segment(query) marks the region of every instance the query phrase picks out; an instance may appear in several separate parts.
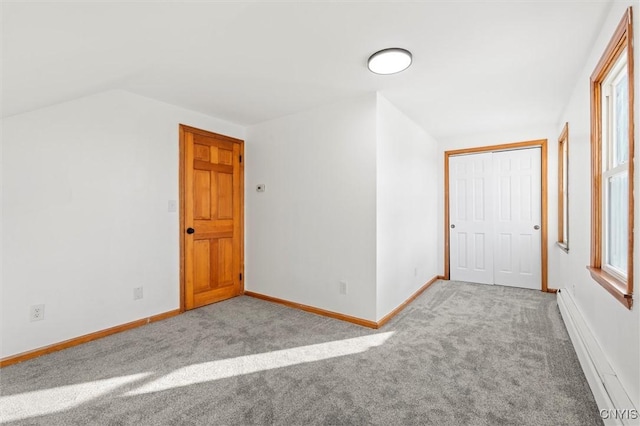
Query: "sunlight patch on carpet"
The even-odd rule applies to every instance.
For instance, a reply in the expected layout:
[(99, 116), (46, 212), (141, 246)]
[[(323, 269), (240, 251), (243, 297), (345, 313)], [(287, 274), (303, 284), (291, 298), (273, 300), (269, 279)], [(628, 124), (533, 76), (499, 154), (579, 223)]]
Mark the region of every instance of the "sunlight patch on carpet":
[(25, 419), (59, 412), (73, 408), (113, 391), (122, 386), (143, 379), (153, 373), (141, 373), (131, 375), (51, 388), (0, 397), (0, 423)]
[(345, 356), (365, 352), (371, 348), (383, 345), (395, 332), (386, 332), (359, 337), (281, 350), (265, 353), (248, 355), (235, 358), (219, 360), (191, 365), (176, 370), (156, 380), (125, 394), (125, 396), (131, 396), (155, 392), (202, 383), (269, 370)]

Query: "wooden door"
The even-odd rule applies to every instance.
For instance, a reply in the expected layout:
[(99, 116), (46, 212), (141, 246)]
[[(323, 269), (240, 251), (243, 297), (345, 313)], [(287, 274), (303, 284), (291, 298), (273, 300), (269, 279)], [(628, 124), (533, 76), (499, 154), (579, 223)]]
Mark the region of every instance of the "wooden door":
[(180, 151), (182, 161), (181, 206), (182, 298), (183, 309), (191, 309), (240, 295), (243, 291), (242, 277), (243, 267), (243, 141), (180, 125)]
[(493, 153), (496, 191), (495, 257), (494, 284), (533, 289), (541, 289), (541, 155), (540, 148), (525, 149), (497, 152)]
[(493, 252), (494, 216), (492, 153), (456, 156), (449, 159), (450, 174), (449, 178), (450, 198), (450, 279), (487, 284), (493, 284)]

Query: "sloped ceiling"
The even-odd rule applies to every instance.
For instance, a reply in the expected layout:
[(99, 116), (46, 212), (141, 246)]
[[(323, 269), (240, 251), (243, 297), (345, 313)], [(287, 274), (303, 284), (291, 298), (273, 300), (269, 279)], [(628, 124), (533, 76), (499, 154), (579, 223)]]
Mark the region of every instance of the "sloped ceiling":
[[(2, 114), (9, 116), (109, 89), (122, 89), (238, 123), (248, 125), (377, 90), (435, 137), (544, 123), (556, 123), (609, 6), (611, 1), (513, 1), (335, 2), (198, 2), (180, 3), (158, 2), (2, 2)], [(414, 63), (406, 72), (389, 76), (373, 75), (365, 67), (368, 56), (379, 49), (398, 46), (413, 51)]]

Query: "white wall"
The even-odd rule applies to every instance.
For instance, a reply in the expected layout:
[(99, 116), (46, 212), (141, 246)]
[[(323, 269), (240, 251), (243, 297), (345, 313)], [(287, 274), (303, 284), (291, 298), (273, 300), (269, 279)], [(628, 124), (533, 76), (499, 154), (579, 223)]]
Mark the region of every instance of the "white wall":
[(438, 191), (437, 182), (438, 161), (436, 141), (382, 96), (378, 95), (377, 102), (377, 319), (381, 319), (403, 302), (428, 281), (437, 275), (441, 267), (437, 262), (439, 249), (436, 236), (441, 228), (438, 224), (436, 203)]
[[(248, 129), (246, 144), (246, 250), (245, 285), (248, 290), (369, 320), (376, 320), (376, 142), (375, 138), (376, 96), (372, 94), (359, 98), (265, 122)], [(339, 280), (347, 280), (347, 295), (339, 294)], [(255, 191), (256, 184), (266, 184), (266, 191), (260, 194)]]
[[(168, 213), (168, 200), (178, 200), (178, 124), (181, 123), (244, 139), (244, 128), (180, 108), (121, 91), (111, 91), (7, 118), (2, 121), (3, 151), (2, 168), (3, 194), (2, 344), (0, 358), (178, 308), (179, 304), (179, 266), (178, 213)], [(45, 303), (45, 321), (29, 322), (29, 306)], [(133, 301), (133, 287), (144, 286), (144, 299)]]
[[(435, 232), (437, 225), (432, 205), (435, 192), (435, 141), (381, 96), (373, 94), (256, 125), (247, 131), (236, 125), (122, 91), (111, 91), (3, 119), (3, 198), (2, 343), (1, 358), (178, 308), (179, 302), (178, 214), (167, 212), (168, 201), (178, 199), (178, 123), (183, 123), (246, 140), (246, 289), (373, 321), (382, 318), (437, 273)], [(29, 322), (29, 306), (45, 303), (45, 321)], [(144, 299), (133, 301), (133, 287), (144, 286)], [(339, 294), (339, 281), (347, 280), (347, 295)], [(254, 191), (259, 182), (267, 185), (264, 194)], [(377, 150), (383, 156), (377, 164)]]
[[(590, 167), (590, 111), (589, 78), (602, 54), (625, 10), (630, 5), (634, 6), (635, 84), (635, 165), (640, 162), (640, 86), (640, 74), (638, 65), (640, 60), (640, 11), (637, 1), (615, 1), (583, 69), (577, 79), (575, 88), (556, 130), (558, 134), (565, 121), (569, 122), (569, 209), (570, 251), (566, 255), (556, 248), (550, 254), (561, 259), (557, 267), (550, 269), (550, 276), (559, 286), (568, 288), (572, 293), (578, 307), (632, 401), (640, 408), (640, 288), (637, 277), (640, 266), (640, 236), (635, 231), (634, 262), (636, 270), (634, 306), (631, 312), (627, 309), (591, 278), (586, 268), (590, 259)], [(640, 206), (638, 192), (640, 188), (640, 173), (635, 173), (635, 217), (636, 231), (640, 225)]]
[[(3, 204), (4, 197), (3, 182), (3, 151), (4, 141), (2, 126), (0, 126), (0, 309), (2, 308), (2, 304), (5, 299), (3, 294), (4, 288), (4, 270), (3, 263), (4, 259), (3, 254), (3, 247), (4, 235), (3, 230), (4, 226), (3, 213), (4, 209)], [(2, 328), (0, 325), (0, 357), (1, 359), (4, 352), (4, 348)], [(0, 320), (4, 325), (4, 321), (2, 311), (0, 311)]]

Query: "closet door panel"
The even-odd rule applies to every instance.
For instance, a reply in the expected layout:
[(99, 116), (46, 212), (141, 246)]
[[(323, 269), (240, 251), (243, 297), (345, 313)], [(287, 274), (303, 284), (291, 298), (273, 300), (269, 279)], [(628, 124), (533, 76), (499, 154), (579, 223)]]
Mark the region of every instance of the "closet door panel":
[(494, 266), (494, 284), (535, 289), (541, 289), (541, 168), (540, 147), (520, 150), (506, 151), (493, 153), (496, 175), (497, 209), (499, 213), (496, 218), (495, 231), (497, 244), (496, 251), (496, 262)]
[(450, 276), (451, 280), (467, 281), (488, 284), (492, 284), (494, 280), (493, 275), (493, 197), (492, 160), (491, 153), (452, 157), (449, 159), (450, 219)]

